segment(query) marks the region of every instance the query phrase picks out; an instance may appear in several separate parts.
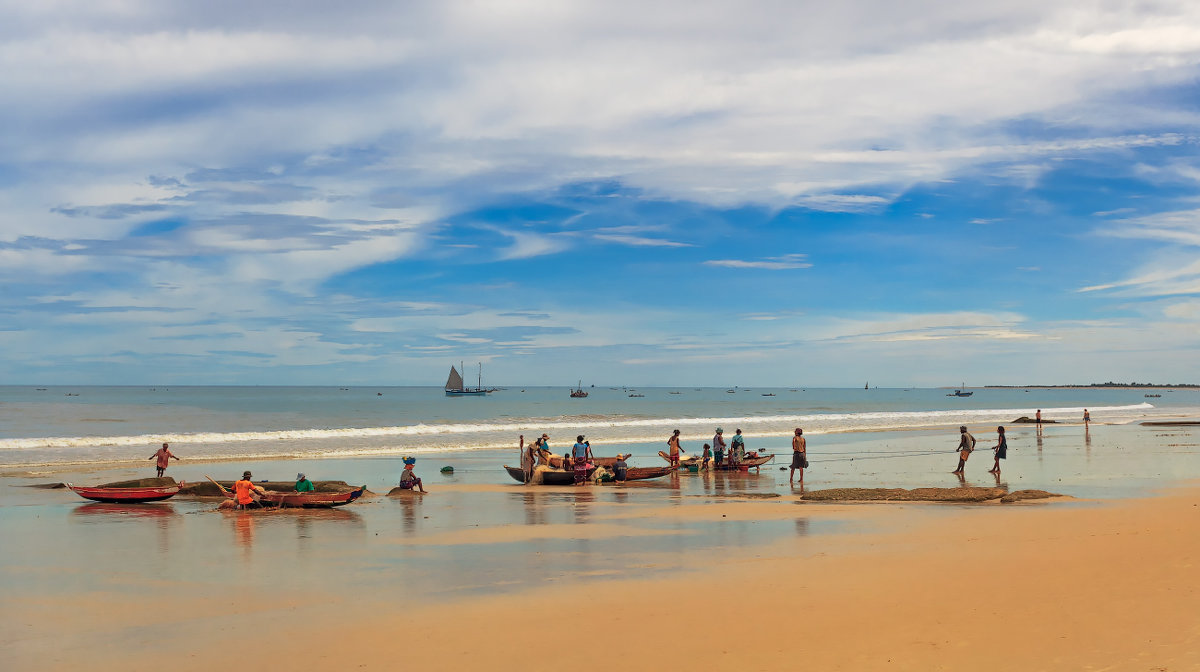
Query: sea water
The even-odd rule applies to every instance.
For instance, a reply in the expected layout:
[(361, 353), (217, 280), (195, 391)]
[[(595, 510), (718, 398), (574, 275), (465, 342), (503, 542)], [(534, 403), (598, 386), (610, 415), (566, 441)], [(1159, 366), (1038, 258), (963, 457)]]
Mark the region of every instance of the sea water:
[(662, 446), (673, 429), (680, 429), (687, 449), (694, 452), (721, 427), (728, 438), (740, 427), (752, 447), (785, 451), (796, 426), (827, 444), (852, 443), (862, 436), (967, 425), (978, 435), (1041, 409), (1044, 419), (1079, 424), (1086, 407), (1094, 424), (1128, 424), (1146, 420), (1200, 417), (1200, 389), (1030, 388), (980, 388), (970, 397), (949, 396), (947, 389), (715, 388), (590, 388), (588, 398), (570, 398), (567, 387), (508, 388), (479, 397), (448, 397), (437, 387), (44, 387), (0, 386), (0, 467), (40, 467), (141, 462), (163, 441), (191, 459), (236, 459), (377, 457), (407, 454), (483, 454), (517, 447), (520, 435), (529, 441), (545, 432), (551, 435), (551, 447), (561, 452), (583, 433), (602, 454), (619, 452), (621, 446)]

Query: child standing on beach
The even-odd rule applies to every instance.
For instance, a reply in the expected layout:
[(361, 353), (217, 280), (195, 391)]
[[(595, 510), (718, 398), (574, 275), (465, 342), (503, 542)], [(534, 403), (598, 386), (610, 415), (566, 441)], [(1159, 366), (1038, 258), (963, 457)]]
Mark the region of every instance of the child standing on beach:
[(702, 462), (701, 469), (708, 470), (712, 456), (711, 446), (708, 443), (703, 444), (702, 457)]

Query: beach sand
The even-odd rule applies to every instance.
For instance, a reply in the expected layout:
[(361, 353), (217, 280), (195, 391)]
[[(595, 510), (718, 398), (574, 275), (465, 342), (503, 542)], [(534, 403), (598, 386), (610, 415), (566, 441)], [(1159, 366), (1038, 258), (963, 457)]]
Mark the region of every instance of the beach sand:
[[(430, 599), (417, 574), (383, 563), (359, 584), (339, 577), (335, 549), (325, 549), (326, 563), (294, 576), (286, 553), (268, 557), (256, 546), (258, 570), (293, 577), (273, 582), (238, 574), (247, 564), (227, 557), (229, 582), (216, 572), (192, 576), (166, 568), (137, 588), (100, 588), (54, 591), (14, 591), (0, 599), (5, 616), (0, 634), (7, 670), (55, 670), (85, 666), (90, 670), (203, 670), (237, 664), (355, 669), (542, 669), (1123, 670), (1200, 670), (1200, 596), (1195, 578), (1200, 556), (1200, 484), (1189, 483), (1155, 497), (1104, 502), (1053, 500), (1032, 503), (961, 505), (909, 503), (840, 504), (802, 503), (789, 496), (766, 501), (733, 497), (689, 503), (673, 497), (652, 501), (596, 501), (587, 520), (596, 526), (573, 534), (601, 555), (617, 526), (644, 517), (664, 529), (773, 522), (796, 527), (796, 534), (722, 540), (704, 553), (634, 553), (616, 560), (632, 564), (628, 571), (580, 561), (578, 575), (570, 572), (572, 553), (559, 555), (553, 568), (525, 562), (526, 581), (488, 592), (468, 591)], [(463, 584), (514, 542), (531, 554), (528, 523), (426, 537), (422, 543), (446, 545), (465, 558)], [(382, 547), (406, 546), (403, 529), (365, 525), (364, 534), (378, 533)], [(241, 520), (210, 513), (199, 520), (232, 525), (236, 535)], [(573, 535), (552, 517), (540, 535)], [(839, 532), (805, 534), (822, 521), (837, 521)], [(576, 496), (566, 492), (536, 496), (565, 499)], [(619, 537), (636, 546), (647, 539)]]

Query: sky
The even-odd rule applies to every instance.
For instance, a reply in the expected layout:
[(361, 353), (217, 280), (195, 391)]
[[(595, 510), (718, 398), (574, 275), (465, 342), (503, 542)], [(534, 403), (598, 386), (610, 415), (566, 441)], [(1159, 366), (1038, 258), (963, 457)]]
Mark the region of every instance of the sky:
[(625, 2), (290, 2), (0, 1), (0, 384), (442, 385), (451, 363), (482, 364), (485, 385), (935, 386), (1120, 382), (1200, 383), (1200, 3), (1076, 1)]

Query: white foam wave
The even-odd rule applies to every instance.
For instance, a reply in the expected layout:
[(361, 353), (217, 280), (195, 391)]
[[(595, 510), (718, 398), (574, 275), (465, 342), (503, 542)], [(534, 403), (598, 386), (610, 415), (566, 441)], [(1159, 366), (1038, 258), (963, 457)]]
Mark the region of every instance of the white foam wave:
[[(701, 438), (718, 426), (744, 427), (748, 436), (773, 436), (790, 434), (793, 426), (804, 426), (807, 433), (821, 433), (899, 430), (978, 422), (1005, 422), (1018, 415), (1032, 416), (1037, 409), (1010, 408), (964, 410), (828, 413), (725, 417), (632, 418), (621, 416), (494, 422), (430, 424), (353, 428), (314, 428), (245, 432), (215, 432), (113, 436), (0, 438), (0, 451), (147, 446), (165, 442), (197, 446), (223, 446), (256, 442), (286, 442), (289, 448), (279, 451), (253, 451), (281, 456), (297, 453), (309, 456), (313, 451), (296, 447), (308, 442), (352, 444), (338, 447), (337, 454), (372, 454), (347, 452), (358, 450), (414, 450), (420, 446), (429, 446), (441, 451), (508, 447), (519, 433), (531, 436), (544, 432), (570, 443), (574, 434), (591, 434), (610, 443), (632, 443), (658, 440), (672, 429), (679, 428), (690, 438)], [(1110, 421), (1129, 421), (1129, 413), (1154, 408), (1150, 403), (1090, 408), (1095, 421), (1111, 413)], [(1069, 415), (1073, 420), (1082, 414), (1082, 407), (1042, 408), (1045, 417)], [(402, 439), (403, 446), (365, 448), (353, 445), (388, 439)]]

